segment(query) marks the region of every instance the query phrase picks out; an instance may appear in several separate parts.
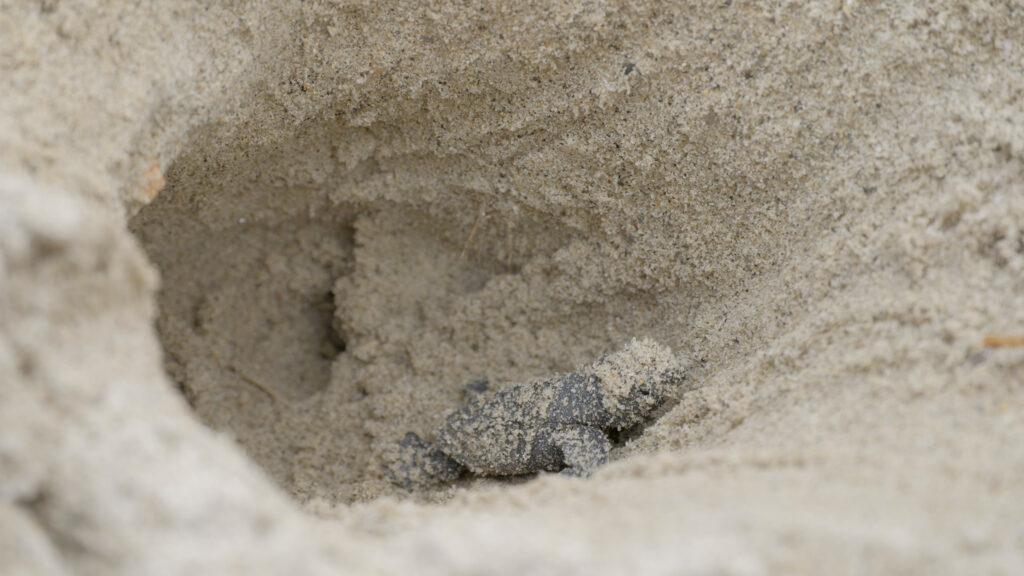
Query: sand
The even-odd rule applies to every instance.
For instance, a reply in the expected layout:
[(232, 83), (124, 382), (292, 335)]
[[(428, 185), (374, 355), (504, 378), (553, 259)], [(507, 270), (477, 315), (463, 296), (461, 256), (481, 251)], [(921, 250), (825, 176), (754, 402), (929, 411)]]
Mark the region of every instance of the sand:
[[(858, 1), (658, 3), (347, 2), (275, 0), (254, 4), (0, 2), (0, 574), (523, 574), (1014, 574), (1024, 570), (1024, 346), (985, 346), (987, 335), (1024, 336), (1024, 7), (1014, 2), (879, 3)], [(404, 490), (385, 480), (381, 456), (409, 430), (427, 436), (460, 401), (464, 384), (484, 375), (500, 387), (566, 372), (645, 336), (664, 344), (689, 365), (686, 390), (645, 428), (617, 440), (608, 464), (587, 480), (546, 474), (509, 480), (467, 477), (451, 485)]]

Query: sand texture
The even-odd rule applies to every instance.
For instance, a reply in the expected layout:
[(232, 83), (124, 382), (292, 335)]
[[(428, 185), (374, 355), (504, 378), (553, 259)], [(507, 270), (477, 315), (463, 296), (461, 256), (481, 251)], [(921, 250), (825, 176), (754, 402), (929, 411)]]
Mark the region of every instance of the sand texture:
[[(437, 1), (93, 2), (0, 0), (0, 574), (88, 575), (285, 574), (1024, 574), (1024, 3), (973, 1), (455, 2)], [(499, 390), (586, 366), (637, 338), (660, 342), (687, 366), (685, 387), (649, 423), (614, 438), (609, 463), (586, 480), (550, 474), (503, 479), (472, 477), (408, 490), (387, 481), (383, 458), (408, 431), (429, 437), (461, 402), (465, 384), (486, 376)]]

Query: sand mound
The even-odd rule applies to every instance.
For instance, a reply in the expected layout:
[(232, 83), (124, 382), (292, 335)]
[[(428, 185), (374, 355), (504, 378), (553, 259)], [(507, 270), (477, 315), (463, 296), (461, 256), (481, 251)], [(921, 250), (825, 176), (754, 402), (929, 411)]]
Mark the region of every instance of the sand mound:
[[(100, 8), (60, 2), (0, 4), (0, 571), (5, 574), (378, 573), (494, 574), (641, 573), (1012, 573), (1024, 571), (1024, 346), (985, 347), (986, 334), (1024, 335), (1024, 26), (1012, 5), (951, 1), (927, 4), (718, 2), (695, 6), (634, 3), (275, 2), (243, 6), (107, 2)], [(644, 336), (660, 341), (689, 363), (687, 390), (648, 427), (617, 439), (611, 463), (588, 480), (545, 476), (507, 480), (465, 478), (450, 486), (405, 491), (385, 481), (380, 456), (408, 431), (428, 434), (459, 401), (465, 383), (484, 375), (499, 386), (565, 372)]]

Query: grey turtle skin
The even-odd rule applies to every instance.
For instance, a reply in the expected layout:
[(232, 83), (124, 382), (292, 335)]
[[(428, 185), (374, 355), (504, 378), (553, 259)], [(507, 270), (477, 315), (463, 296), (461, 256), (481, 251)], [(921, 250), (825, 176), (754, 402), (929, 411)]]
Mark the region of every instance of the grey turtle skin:
[(586, 476), (606, 461), (611, 445), (607, 432), (626, 429), (643, 422), (679, 387), (684, 378), (684, 369), (668, 349), (649, 340), (634, 341), (622, 350), (576, 371), (535, 383), (511, 386), (487, 398), (482, 397), (486, 382), (476, 381), (466, 387), (468, 401), (465, 406), (449, 414), (435, 434), (435, 442), (430, 443), (411, 431), (397, 445), (397, 455), (386, 469), (394, 484), (406, 487), (452, 481), (466, 471), (485, 476), (512, 476), (544, 471), (560, 471), (565, 475)]

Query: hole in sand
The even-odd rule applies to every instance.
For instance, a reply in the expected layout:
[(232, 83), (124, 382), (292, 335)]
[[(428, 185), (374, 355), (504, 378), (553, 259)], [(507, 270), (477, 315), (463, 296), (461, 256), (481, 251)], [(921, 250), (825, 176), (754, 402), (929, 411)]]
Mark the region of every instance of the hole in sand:
[(569, 367), (573, 359), (523, 346), (538, 339), (523, 295), (520, 263), (539, 253), (561, 246), (568, 235), (552, 225), (517, 219), (517, 237), (509, 236), (513, 222), (463, 190), (446, 188), (444, 201), (398, 203), (388, 199), (358, 200), (359, 186), (380, 176), (376, 161), (338, 162), (337, 157), (367, 136), (361, 131), (330, 129), (271, 146), (243, 148), (200, 131), (191, 149), (168, 168), (166, 190), (130, 220), (130, 227), (162, 275), (157, 326), (164, 349), (166, 370), (205, 425), (232, 436), (280, 485), (299, 500), (321, 499), (338, 502), (366, 499), (394, 490), (381, 474), (380, 452), (408, 430), (429, 431), (446, 410), (458, 404), (463, 384), (482, 373), (499, 382), (550, 373), (551, 366)]
[[(333, 427), (323, 411), (314, 409), (335, 380), (346, 376), (334, 373), (334, 363), (349, 347), (338, 321), (336, 283), (353, 269), (353, 212), (341, 211), (313, 215), (284, 212), (261, 218), (244, 209), (216, 222), (205, 209), (209, 192), (172, 168), (167, 191), (158, 200), (140, 212), (130, 224), (162, 275), (157, 326), (164, 349), (166, 371), (205, 424), (234, 436), (243, 448), (282, 486), (290, 490), (301, 477), (296, 467), (313, 451), (325, 449), (320, 433), (330, 433)], [(230, 214), (227, 206), (217, 206), (214, 210)]]

